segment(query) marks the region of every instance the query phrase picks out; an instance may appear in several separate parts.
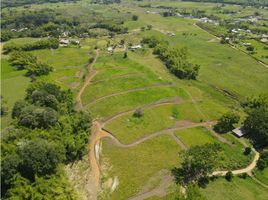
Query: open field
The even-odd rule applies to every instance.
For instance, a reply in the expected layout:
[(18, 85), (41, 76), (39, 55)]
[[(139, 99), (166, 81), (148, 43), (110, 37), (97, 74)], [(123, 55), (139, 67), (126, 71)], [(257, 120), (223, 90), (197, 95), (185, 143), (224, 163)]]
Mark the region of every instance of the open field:
[(263, 171), (257, 170), (254, 171), (254, 173), (257, 179), (264, 183), (264, 184), (268, 185), (268, 168), (265, 168)]
[[(118, 177), (119, 181), (119, 184), (114, 193), (112, 193), (109, 199), (125, 199), (134, 195), (141, 190), (142, 190), (151, 177), (156, 176), (160, 171), (165, 169), (169, 170), (175, 166), (179, 163), (179, 158), (178, 154), (181, 150), (174, 140), (168, 136), (160, 136), (158, 137), (147, 141), (135, 147), (124, 149), (116, 147), (109, 143), (109, 141), (104, 141), (103, 146), (103, 159), (109, 163), (109, 169), (106, 175), (108, 177)], [(155, 185), (148, 185), (149, 189)]]
[(25, 93), (25, 90), (30, 82), (30, 79), (24, 76), (24, 75), (26, 71), (25, 70), (19, 71), (15, 71), (13, 67), (10, 65), (6, 59), (1, 59), (1, 94), (6, 102), (7, 108), (8, 106), (8, 112), (6, 116), (1, 117), (1, 129), (2, 129), (8, 126), (8, 125), (11, 121), (11, 113), (14, 103), (18, 100), (24, 97)]
[(267, 190), (260, 185), (257, 184), (250, 178), (243, 179), (236, 177), (232, 180), (231, 184), (223, 178), (220, 178), (210, 183), (207, 188), (203, 189), (202, 188), (202, 192), (206, 197), (206, 198), (210, 200), (211, 199), (227, 200), (231, 199), (242, 200), (264, 200), (268, 198), (268, 195)]
[[(90, 0), (83, 0), (73, 3), (61, 3), (32, 5), (28, 10), (38, 12), (43, 9), (54, 9), (60, 17), (65, 16), (70, 22), (73, 31), (83, 31), (102, 32), (98, 35), (90, 35), (70, 36), (70, 39), (79, 39), (80, 47), (72, 46), (29, 51), (39, 60), (52, 66), (54, 70), (47, 76), (36, 77), (36, 79), (52, 82), (73, 92), (79, 110), (87, 112), (91, 115), (93, 123), (89, 141), (88, 156), (77, 164), (84, 166), (76, 170), (76, 181), (86, 173), (79, 188), (88, 187), (85, 193), (93, 193), (93, 200), (100, 199), (123, 200), (157, 190), (164, 197), (149, 196), (148, 200), (174, 199), (179, 186), (175, 184), (170, 173), (172, 168), (180, 166), (180, 153), (193, 146), (211, 143), (219, 143), (222, 148), (220, 170), (233, 170), (243, 168), (252, 162), (253, 154), (244, 155), (245, 146), (252, 146), (246, 138), (239, 139), (229, 133), (219, 135), (212, 130), (213, 126), (220, 117), (229, 111), (235, 111), (241, 118), (238, 124), (241, 125), (246, 115), (241, 105), (246, 98), (268, 92), (268, 69), (251, 56), (239, 50), (246, 50), (243, 45), (236, 49), (227, 44), (221, 44), (220, 39), (196, 25), (198, 18), (172, 16), (164, 17), (160, 14), (174, 8), (187, 11), (201, 10), (208, 14), (227, 20), (255, 15), (259, 9), (227, 4), (221, 9), (225, 11), (232, 10), (235, 14), (218, 12), (219, 4), (172, 1), (149, 0), (139, 1), (125, 0), (120, 4), (101, 5), (97, 4), (90, 4)], [(169, 42), (169, 46), (176, 48), (187, 47), (189, 62), (200, 65), (199, 73), (196, 80), (180, 79), (172, 74), (159, 57), (153, 54), (153, 49), (145, 45), (135, 51), (127, 48), (141, 43), (142, 38), (154, 36)], [(209, 183), (206, 188), (200, 188), (201, 193), (209, 200), (268, 200), (268, 191), (248, 176), (245, 180), (235, 176), (231, 183), (220, 177)], [(3, 129), (11, 122), (10, 111), (17, 100), (24, 98), (26, 88), (30, 83), (30, 78), (24, 77), (25, 71), (15, 71), (8, 61), (8, 54), (1, 57), (1, 93), (9, 109), (8, 115), (1, 118)], [(243, 41), (252, 43), (256, 49), (255, 58), (268, 62), (266, 54), (267, 50), (265, 44), (252, 39)], [(268, 170), (261, 171), (254, 170), (257, 179), (268, 185)], [(41, 38), (16, 38), (8, 41), (18, 44), (31, 43)], [(121, 33), (109, 30), (118, 26), (128, 28), (128, 32)], [(110, 28), (91, 28), (102, 23), (105, 25), (112, 24)], [(222, 34), (229, 30), (224, 28), (214, 29)], [(267, 11), (260, 9), (260, 14), (268, 17)], [(11, 10), (24, 11), (23, 6)], [(79, 26), (74, 25), (76, 18), (79, 19)], [(132, 20), (133, 15), (137, 15), (138, 20)], [(114, 52), (108, 52), (108, 47), (112, 47)], [(71, 166), (67, 174), (72, 175)], [(6, 15), (10, 11), (4, 9)], [(148, 25), (153, 25), (149, 31)]]

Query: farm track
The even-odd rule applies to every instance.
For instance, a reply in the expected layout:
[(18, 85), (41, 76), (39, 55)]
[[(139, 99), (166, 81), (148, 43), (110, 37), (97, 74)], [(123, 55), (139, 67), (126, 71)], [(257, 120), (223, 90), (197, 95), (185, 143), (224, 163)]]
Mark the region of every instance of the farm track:
[(83, 110), (83, 104), (81, 98), (82, 94), (87, 86), (89, 85), (94, 77), (97, 73), (96, 69), (95, 71), (93, 67), (94, 66), (99, 56), (99, 52), (97, 49), (96, 54), (96, 55), (92, 63), (89, 65), (88, 70), (89, 76), (87, 76), (84, 82), (84, 83), (80, 89), (76, 97), (77, 109), (79, 110)]
[(141, 73), (128, 73), (126, 74), (125, 74), (114, 76), (110, 78), (103, 79), (95, 81), (92, 81), (92, 85), (93, 85), (104, 82), (114, 80), (119, 78), (130, 77), (137, 75), (143, 76), (145, 74)]
[(130, 109), (132, 110), (125, 111), (118, 113), (115, 114), (100, 121), (104, 124), (102, 125), (104, 125), (109, 122), (117, 118), (125, 115), (131, 113), (136, 112), (134, 111), (138, 109), (142, 109), (142, 110), (156, 107), (164, 105), (181, 104), (179, 103), (185, 102), (179, 97), (175, 97), (175, 98), (163, 100), (158, 101), (142, 106), (138, 108)]
[(192, 123), (194, 122), (186, 121), (179, 121), (175, 126), (165, 129), (152, 133), (144, 134), (147, 135), (139, 139), (132, 143), (128, 144), (124, 144), (119, 141), (112, 133), (103, 128), (102, 127), (102, 131), (108, 132), (107, 133), (112, 140), (115, 146), (119, 147), (126, 148), (134, 147), (146, 141), (165, 134), (168, 135), (175, 140), (177, 144), (179, 144), (182, 149), (186, 149), (187, 148), (186, 146), (177, 136), (175, 139), (172, 132), (178, 130), (186, 129), (191, 128), (202, 126), (204, 126), (206, 127), (214, 123), (215, 122)]
[(148, 89), (158, 88), (167, 87), (172, 87), (176, 85), (173, 84), (155, 84), (157, 85), (145, 86), (141, 87), (128, 90), (116, 93), (111, 94), (104, 96), (101, 97), (87, 104), (85, 107), (86, 108), (90, 105), (91, 105), (103, 100), (104, 99), (111, 97), (119, 96), (125, 94), (137, 91), (140, 91)]

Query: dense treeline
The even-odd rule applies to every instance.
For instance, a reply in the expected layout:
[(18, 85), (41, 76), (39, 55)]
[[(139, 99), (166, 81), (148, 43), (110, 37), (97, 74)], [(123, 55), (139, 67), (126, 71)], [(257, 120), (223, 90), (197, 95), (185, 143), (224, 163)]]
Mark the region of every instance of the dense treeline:
[[(68, 184), (62, 177), (62, 173), (58, 168), (61, 163), (67, 164), (79, 159), (86, 153), (86, 146), (91, 124), (91, 119), (89, 115), (83, 112), (76, 112), (74, 109), (73, 97), (70, 90), (63, 90), (59, 87), (53, 84), (39, 81), (32, 84), (27, 90), (27, 94), (24, 100), (17, 101), (12, 110), (12, 116), (14, 120), (12, 127), (8, 128), (3, 131), (1, 145), (2, 149), (1, 186), (2, 196), (16, 198), (16, 197), (29, 196), (25, 199), (32, 199), (37, 196), (42, 198), (56, 195), (52, 188), (53, 186), (62, 188), (63, 193), (61, 197), (67, 196), (74, 200), (73, 191), (64, 191)], [(46, 183), (53, 184), (48, 186)]]
[[(35, 10), (29, 10), (24, 9), (20, 10), (6, 10), (1, 13), (2, 20), (1, 21), (1, 26), (2, 30), (1, 35), (1, 41), (7, 41), (12, 38), (25, 37), (48, 37), (48, 36), (56, 38), (61, 37), (71, 36), (82, 37), (95, 37), (97, 33), (93, 29), (100, 28), (106, 29), (110, 32), (117, 33), (127, 33), (127, 28), (123, 27), (124, 20), (126, 20), (126, 14), (123, 19), (120, 15), (115, 16), (117, 17), (110, 18), (100, 13), (83, 13), (84, 16), (76, 17), (78, 16), (65, 15), (62, 10), (54, 9), (45, 9)], [(130, 19), (132, 15), (128, 14), (128, 18)]]
[(268, 2), (265, 0), (181, 0), (184, 1), (200, 2), (215, 3), (220, 3), (233, 4), (244, 5), (259, 6), (263, 6), (268, 5)]
[(117, 3), (121, 3), (121, 0), (92, 0), (91, 2), (94, 4), (107, 4), (105, 5), (110, 4)]
[(33, 4), (51, 3), (64, 2), (74, 2), (78, 0), (2, 0), (1, 3), (2, 8), (9, 7), (14, 7), (26, 5)]
[(154, 48), (154, 54), (158, 55), (160, 59), (164, 62), (166, 66), (170, 71), (170, 72), (181, 79), (196, 79), (200, 66), (196, 64), (194, 64), (188, 61), (188, 54), (189, 54), (186, 48), (185, 47), (180, 49), (175, 47), (171, 47), (168, 43), (167, 41), (160, 40), (155, 37), (147, 37), (142, 40), (142, 43), (146, 43), (149, 47)]
[(10, 53), (9, 60), (12, 66), (16, 67), (19, 70), (27, 69), (27, 76), (35, 76), (48, 75), (49, 73), (49, 72), (53, 71), (53, 67), (52, 67), (45, 63), (38, 61), (37, 57), (33, 55), (30, 53), (23, 51), (12, 51), (14, 52)]
[(121, 33), (127, 33), (128, 29), (127, 27), (123, 27), (122, 25), (114, 24), (102, 23), (98, 23), (90, 27), (93, 28), (103, 28), (108, 30), (112, 32)]
[(50, 38), (48, 39), (44, 39), (31, 43), (21, 44), (23, 45), (16, 44), (11, 42), (4, 45), (3, 48), (4, 53), (8, 53), (15, 50), (21, 50), (26, 51), (42, 49), (57, 49), (59, 47), (59, 43), (58, 39), (54, 38)]
[(260, 95), (259, 97), (250, 99), (243, 103), (245, 110), (248, 115), (245, 121), (244, 120), (244, 125), (245, 129), (248, 134), (248, 135), (256, 146), (261, 147), (267, 148), (268, 146), (268, 94), (263, 94), (265, 95)]

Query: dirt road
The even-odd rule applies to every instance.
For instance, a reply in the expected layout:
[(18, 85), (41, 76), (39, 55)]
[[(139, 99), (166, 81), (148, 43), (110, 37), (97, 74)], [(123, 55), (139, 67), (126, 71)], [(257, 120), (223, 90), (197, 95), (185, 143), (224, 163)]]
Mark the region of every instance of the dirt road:
[(88, 70), (89, 76), (86, 77), (86, 79), (83, 84), (78, 93), (76, 97), (77, 109), (77, 110), (81, 110), (83, 109), (83, 105), (82, 102), (81, 97), (85, 89), (90, 83), (91, 81), (97, 73), (97, 71), (93, 69), (93, 67), (95, 64), (98, 58), (99, 54), (98, 49), (96, 52), (96, 55), (92, 63), (88, 66)]

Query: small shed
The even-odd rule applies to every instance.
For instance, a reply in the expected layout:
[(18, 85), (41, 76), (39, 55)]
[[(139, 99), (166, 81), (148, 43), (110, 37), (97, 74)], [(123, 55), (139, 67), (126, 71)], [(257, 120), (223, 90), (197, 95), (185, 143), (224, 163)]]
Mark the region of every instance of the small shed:
[(232, 132), (235, 136), (239, 137), (239, 138), (244, 136), (246, 134), (245, 131), (243, 127), (238, 128), (234, 129), (233, 128)]
[(71, 42), (67, 39), (60, 39), (59, 43), (60, 41), (60, 44), (65, 44), (66, 45), (70, 43)]
[(137, 49), (141, 49), (142, 47), (140, 44), (139, 45), (135, 45), (130, 47), (131, 50), (133, 51)]
[(108, 47), (107, 50), (110, 54), (111, 53), (113, 52), (113, 47)]

